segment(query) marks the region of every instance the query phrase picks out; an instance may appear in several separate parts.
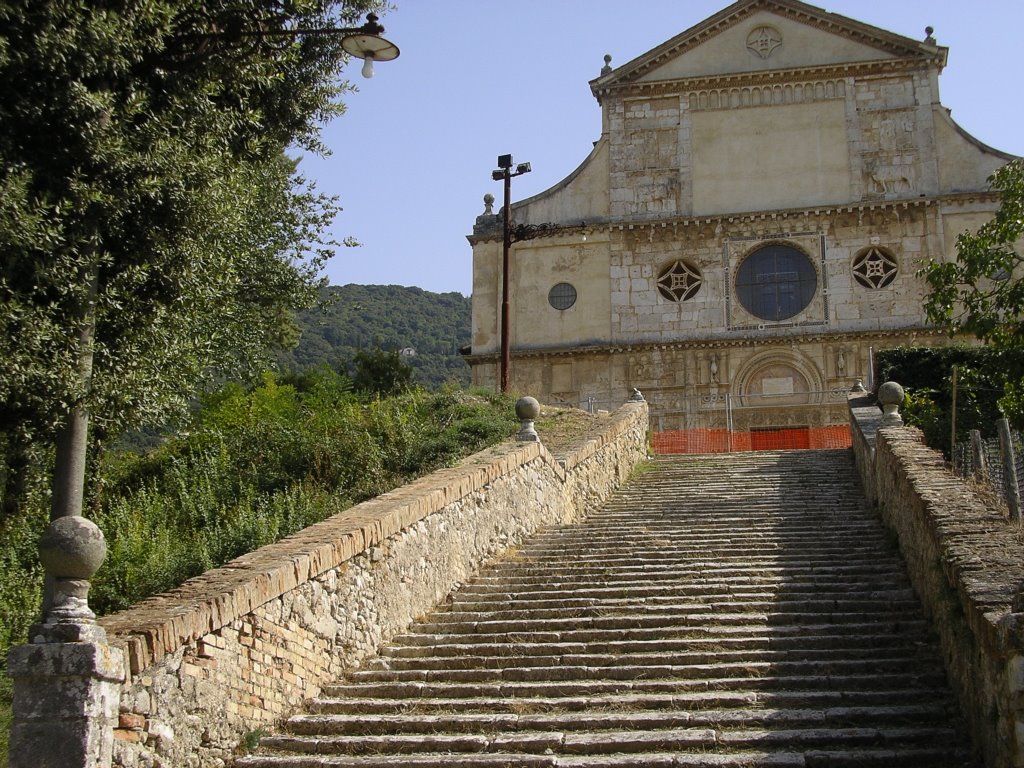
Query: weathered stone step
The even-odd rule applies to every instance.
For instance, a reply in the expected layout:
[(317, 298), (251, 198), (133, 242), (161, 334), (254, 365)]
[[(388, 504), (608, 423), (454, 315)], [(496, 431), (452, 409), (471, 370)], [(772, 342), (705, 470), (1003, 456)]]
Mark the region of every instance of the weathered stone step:
[(594, 731), (580, 733), (559, 731), (514, 731), (510, 732), (361, 735), (327, 735), (323, 736), (283, 735), (267, 737), (262, 744), (266, 747), (303, 753), (333, 754), (396, 753), (474, 753), (485, 752), (518, 753), (601, 754), (656, 751), (699, 752), (720, 748), (735, 751), (754, 748), (782, 748), (788, 750), (821, 747), (836, 749), (864, 746), (871, 747), (921, 745), (934, 746), (953, 743), (959, 737), (951, 728), (917, 727), (835, 728), (720, 729), (692, 727), (688, 728)]
[(686, 602), (669, 599), (662, 600), (624, 599), (596, 601), (586, 605), (562, 605), (555, 607), (539, 607), (526, 602), (511, 606), (489, 604), (475, 605), (472, 610), (459, 610), (464, 606), (457, 604), (436, 613), (437, 620), (458, 623), (489, 621), (515, 621), (532, 622), (550, 619), (566, 619), (578, 617), (597, 617), (619, 615), (635, 615), (642, 611), (645, 618), (703, 613), (711, 614), (743, 612), (781, 614), (804, 613), (826, 615), (832, 612), (849, 613), (867, 613), (875, 610), (900, 615), (919, 610), (919, 604), (906, 593), (900, 595), (839, 595), (816, 598), (791, 599), (787, 596), (754, 596), (744, 599), (737, 595), (704, 600), (692, 595)]
[(410, 644), (388, 645), (380, 649), (380, 657), (393, 659), (471, 656), (486, 656), (505, 657), (518, 655), (523, 657), (550, 656), (560, 657), (581, 654), (609, 654), (622, 655), (628, 653), (671, 654), (721, 650), (726, 652), (745, 651), (781, 651), (812, 652), (828, 650), (848, 650), (854, 653), (876, 654), (880, 651), (925, 645), (926, 637), (922, 636), (919, 644), (906, 635), (878, 634), (868, 635), (812, 634), (778, 637), (763, 632), (745, 637), (730, 637), (667, 639), (660, 638), (628, 641), (550, 642), (509, 641), (470, 643), (465, 642), (429, 645)]
[[(524, 645), (518, 645), (515, 650), (485, 655), (481, 653), (454, 655), (399, 657), (383, 657), (375, 659), (364, 668), (364, 672), (386, 670), (423, 671), (481, 669), (505, 669), (523, 666), (527, 659), (529, 667), (602, 668), (617, 666), (629, 668), (653, 668), (665, 666), (667, 654), (662, 651), (637, 652), (628, 646), (618, 653), (600, 653), (590, 650), (541, 654)], [(941, 664), (940, 656), (931, 649), (926, 652), (911, 646), (902, 645), (883, 649), (876, 647), (811, 649), (795, 647), (787, 649), (736, 649), (708, 648), (704, 651), (689, 648), (670, 654), (673, 666), (719, 663), (751, 663), (786, 664), (796, 661), (825, 663), (838, 659), (862, 661), (883, 658), (892, 662)]]
[(572, 631), (582, 629), (622, 629), (655, 628), (663, 631), (665, 635), (701, 626), (712, 620), (720, 625), (762, 623), (807, 625), (826, 618), (833, 626), (845, 623), (863, 623), (870, 616), (877, 619), (888, 618), (895, 621), (908, 610), (920, 610), (916, 606), (890, 607), (881, 613), (866, 614), (862, 611), (848, 611), (834, 610), (826, 613), (802, 610), (784, 611), (768, 610), (764, 611), (710, 612), (699, 608), (686, 612), (667, 612), (656, 615), (634, 612), (603, 616), (597, 615), (585, 615), (559, 618), (458, 621), (439, 621), (424, 623), (422, 627), (423, 632), (449, 634), (555, 632)]
[(802, 562), (784, 567), (774, 562), (755, 566), (744, 565), (745, 561), (728, 566), (720, 560), (695, 559), (684, 564), (653, 565), (647, 570), (640, 563), (614, 570), (602, 568), (560, 568), (555, 564), (531, 564), (521, 563), (515, 568), (509, 568), (507, 573), (492, 572), (482, 576), (479, 583), (528, 584), (540, 586), (549, 581), (559, 582), (563, 585), (593, 583), (595, 572), (624, 581), (631, 579), (670, 580), (680, 581), (684, 578), (695, 578), (722, 583), (744, 580), (769, 582), (842, 581), (860, 576), (876, 576), (881, 573), (900, 573), (876, 556), (875, 560), (858, 563), (837, 562), (835, 558), (817, 565)]
[(539, 576), (564, 574), (570, 578), (575, 575), (600, 573), (624, 575), (671, 572), (676, 575), (699, 573), (704, 578), (721, 573), (760, 575), (784, 574), (792, 578), (813, 573), (840, 576), (846, 573), (855, 573), (888, 568), (883, 560), (880, 564), (877, 550), (873, 556), (866, 555), (859, 559), (835, 554), (829, 557), (811, 558), (794, 556), (790, 558), (767, 555), (761, 558), (739, 554), (735, 556), (719, 554), (703, 549), (693, 555), (643, 561), (638, 558), (627, 558), (608, 562), (597, 558), (592, 561), (582, 560), (577, 563), (520, 560), (506, 563), (489, 571), (484, 578), (494, 579), (510, 576), (521, 580)]
[(722, 597), (733, 597), (739, 599), (765, 599), (783, 597), (790, 599), (836, 600), (840, 599), (907, 600), (913, 597), (913, 590), (901, 584), (894, 584), (872, 589), (858, 584), (830, 584), (826, 586), (811, 584), (793, 584), (780, 588), (775, 585), (724, 584), (720, 585), (662, 584), (610, 587), (597, 587), (558, 594), (547, 591), (510, 591), (468, 592), (455, 596), (447, 606), (438, 609), (439, 614), (446, 611), (471, 609), (481, 605), (496, 609), (526, 604), (533, 608), (562, 608), (620, 603), (632, 601), (645, 604), (663, 603), (682, 598), (716, 600)]
[(589, 678), (556, 680), (538, 679), (506, 679), (481, 682), (447, 680), (440, 677), (432, 680), (372, 681), (325, 685), (324, 695), (332, 697), (373, 698), (390, 697), (413, 698), (444, 698), (499, 697), (530, 698), (560, 696), (591, 696), (620, 693), (679, 693), (714, 690), (859, 690), (920, 688), (941, 689), (946, 681), (942, 671), (874, 673), (869, 667), (862, 673), (819, 675), (775, 675), (769, 669), (755, 670), (761, 674), (715, 675), (712, 667), (705, 675), (668, 678), (628, 678), (613, 679), (599, 676), (596, 669)]
[(595, 710), (529, 713), (497, 712), (448, 712), (440, 714), (310, 714), (294, 716), (286, 724), (289, 732), (301, 735), (358, 735), (392, 733), (406, 734), (473, 731), (482, 728), (497, 730), (570, 731), (626, 729), (634, 730), (691, 727), (765, 726), (872, 727), (927, 723), (949, 717), (946, 708), (935, 704), (912, 704), (901, 706), (853, 707), (834, 707), (822, 709), (759, 709), (751, 708), (698, 710), (690, 711), (673, 708), (649, 711), (624, 710), (600, 711)]
[(265, 740), (265, 748), (282, 754), (240, 758), (238, 767), (352, 766), (616, 768), (753, 768), (757, 766), (974, 768), (953, 712), (941, 659), (892, 543), (860, 497), (848, 450), (662, 460), (580, 524), (545, 531), (487, 569), (439, 609), (311, 703), (312, 714), (291, 718), (284, 734)]
[(697, 577), (690, 573), (684, 581), (680, 573), (666, 571), (639, 582), (633, 578), (604, 579), (598, 585), (590, 578), (575, 578), (557, 577), (548, 579), (536, 578), (482, 578), (465, 587), (452, 600), (469, 600), (485, 598), (490, 595), (501, 595), (565, 599), (577, 595), (583, 597), (621, 590), (638, 590), (641, 595), (646, 589), (653, 593), (678, 590), (683, 594), (707, 594), (714, 589), (726, 592), (737, 590), (772, 590), (798, 593), (811, 592), (823, 589), (846, 592), (861, 589), (869, 591), (906, 587), (907, 581), (902, 571), (881, 568), (877, 566), (858, 575), (845, 571), (838, 580), (833, 575), (818, 571), (804, 574), (799, 577), (786, 574), (714, 574), (715, 578)]
[(567, 756), (506, 754), (412, 755), (327, 756), (298, 755), (254, 756), (239, 758), (234, 764), (240, 768), (394, 768), (398, 766), (414, 768), (898, 768), (961, 768), (974, 765), (963, 751), (939, 747), (910, 747), (899, 751), (898, 758), (893, 749), (861, 750), (815, 750), (768, 753), (750, 750), (735, 754), (697, 754), (659, 753)]
[[(716, 624), (701, 623), (687, 627), (678, 626), (668, 633), (661, 627), (650, 627), (574, 628), (558, 631), (458, 632), (444, 631), (445, 624), (439, 624), (440, 631), (432, 631), (435, 625), (426, 623), (416, 626), (416, 632), (394, 638), (393, 643), (405, 645), (434, 645), (483, 643), (598, 642), (684, 640), (762, 637), (769, 628), (765, 616), (760, 616), (756, 622), (740, 620), (749, 617), (743, 616), (728, 624), (722, 623), (721, 616), (716, 616)], [(796, 638), (804, 636), (909, 636), (913, 642), (932, 635), (926, 622), (918, 616), (882, 620), (872, 617), (858, 622), (822, 624), (820, 617), (813, 621), (788, 625), (775, 623), (769, 627), (773, 638)]]
[(768, 655), (724, 654), (717, 657), (707, 654), (691, 654), (667, 663), (663, 656), (642, 659), (636, 664), (630, 658), (617, 663), (613, 657), (594, 657), (595, 664), (573, 664), (569, 658), (559, 663), (559, 659), (550, 656), (551, 664), (533, 665), (537, 659), (531, 658), (529, 667), (520, 659), (509, 666), (474, 666), (464, 662), (484, 659), (447, 659), (453, 663), (426, 667), (367, 669), (350, 672), (349, 679), (354, 683), (403, 682), (456, 682), (541, 681), (652, 680), (707, 679), (723, 675), (741, 678), (828, 676), (878, 675), (941, 672), (937, 658), (930, 658), (927, 665), (911, 654), (870, 658), (854, 658), (848, 655), (828, 654), (825, 658), (792, 660)]
[[(798, 517), (791, 514), (774, 519), (767, 515), (755, 516), (755, 509), (749, 508), (733, 517), (718, 513), (714, 518), (688, 512), (670, 516), (638, 518), (636, 514), (624, 515), (621, 519), (594, 515), (573, 529), (550, 529), (522, 543), (517, 551), (546, 551), (571, 553), (575, 544), (587, 543), (598, 551), (618, 550), (634, 545), (640, 548), (655, 549), (651, 544), (664, 542), (685, 547), (706, 538), (713, 542), (746, 545), (757, 544), (767, 549), (780, 549), (806, 539), (814, 540), (832, 546), (836, 540), (848, 540), (860, 546), (888, 541), (876, 520), (862, 517), (852, 523), (841, 515), (860, 514), (853, 509), (838, 510), (831, 506), (829, 515)], [(821, 528), (823, 522), (828, 524), (828, 534)], [(771, 539), (763, 538), (770, 533)]]
[[(850, 690), (810, 690), (802, 689), (780, 690), (736, 690), (718, 689), (669, 692), (639, 692), (628, 689), (610, 693), (584, 693), (541, 696), (512, 697), (502, 695), (482, 696), (410, 696), (411, 690), (397, 695), (320, 698), (310, 701), (310, 711), (325, 714), (385, 714), (475, 712), (492, 713), (496, 712), (520, 714), (527, 712), (623, 711), (671, 709), (677, 711), (709, 711), (722, 708), (772, 710), (812, 708), (822, 710), (840, 708), (914, 705), (923, 702), (942, 702), (945, 689), (921, 684), (901, 688)], [(328, 697), (333, 691), (324, 691)]]

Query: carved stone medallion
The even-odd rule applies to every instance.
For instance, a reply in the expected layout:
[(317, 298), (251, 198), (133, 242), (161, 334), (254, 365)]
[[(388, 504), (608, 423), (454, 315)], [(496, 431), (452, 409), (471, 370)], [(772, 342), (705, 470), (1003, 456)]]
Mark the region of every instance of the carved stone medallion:
[(763, 59), (768, 59), (776, 49), (782, 45), (782, 36), (780, 32), (773, 27), (767, 25), (763, 25), (755, 28), (750, 32), (747, 38), (746, 43), (748, 49)]

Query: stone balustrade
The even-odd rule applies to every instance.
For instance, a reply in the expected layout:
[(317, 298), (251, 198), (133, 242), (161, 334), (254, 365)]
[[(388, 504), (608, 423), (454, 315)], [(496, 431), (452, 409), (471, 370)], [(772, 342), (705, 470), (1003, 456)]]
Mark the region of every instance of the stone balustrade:
[(641, 400), (630, 400), (565, 456), (553, 457), (540, 441), (510, 441), (471, 456), (456, 467), (444, 469), (340, 513), (289, 538), (246, 555), (123, 612), (100, 619), (112, 646), (124, 650), (127, 668), (114, 744), (113, 765), (131, 767), (201, 768), (224, 765), (239, 741), (285, 716), (437, 604), (487, 560), (515, 546), (539, 527), (574, 522), (605, 499), (646, 456), (647, 404)]
[(925, 446), (919, 429), (899, 426), (898, 414), (888, 407), (885, 415), (869, 398), (854, 392), (849, 399), (853, 448), (867, 498), (877, 506), (885, 524), (896, 538), (915, 589), (941, 642), (947, 671), (975, 743), (989, 768), (1024, 767), (1024, 598), (1018, 593), (1024, 581), (1024, 563), (1020, 526), (980, 496), (947, 468), (941, 454)]

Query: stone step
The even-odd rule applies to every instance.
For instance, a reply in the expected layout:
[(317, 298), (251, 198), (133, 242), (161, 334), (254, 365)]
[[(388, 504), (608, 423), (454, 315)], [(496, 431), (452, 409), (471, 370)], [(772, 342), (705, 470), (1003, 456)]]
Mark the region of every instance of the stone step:
[(928, 645), (924, 636), (915, 640), (905, 635), (806, 635), (778, 637), (763, 632), (743, 637), (724, 637), (704, 638), (590, 641), (586, 642), (531, 642), (522, 640), (478, 643), (440, 643), (431, 645), (406, 643), (381, 647), (379, 655), (383, 659), (425, 658), (469, 656), (499, 657), (520, 656), (525, 657), (548, 656), (562, 657), (583, 654), (675, 654), (721, 650), (727, 653), (741, 651), (816, 652), (828, 650), (849, 651), (855, 654), (869, 654), (911, 646), (918, 648)]
[(897, 768), (974, 768), (970, 756), (962, 750), (939, 747), (908, 747), (896, 753), (893, 749), (833, 750), (824, 749), (793, 752), (766, 752), (751, 750), (733, 754), (682, 754), (674, 752), (661, 753), (559, 756), (551, 755), (525, 755), (510, 753), (439, 755), (390, 755), (344, 756), (298, 755), (253, 756), (238, 758), (234, 764), (239, 768), (393, 768), (397, 766), (413, 768)]
[(580, 711), (540, 712), (446, 712), (439, 714), (425, 714), (414, 711), (406, 714), (305, 714), (291, 717), (286, 723), (289, 733), (304, 735), (357, 735), (399, 733), (406, 734), (471, 732), (478, 729), (545, 731), (555, 730), (568, 731), (627, 729), (635, 730), (692, 727), (765, 726), (866, 727), (890, 726), (933, 722), (948, 717), (947, 708), (934, 704), (910, 704), (901, 706), (851, 707), (833, 707), (821, 709), (767, 709), (749, 708), (685, 710), (673, 707), (649, 711), (635, 709), (602, 711), (592, 708)]
[(706, 622), (687, 627), (676, 627), (669, 633), (662, 627), (601, 627), (573, 628), (561, 631), (501, 632), (445, 632), (443, 624), (436, 625), (441, 629), (433, 632), (434, 624), (423, 623), (416, 628), (416, 632), (396, 637), (392, 642), (408, 646), (488, 643), (492, 644), (538, 642), (579, 642), (583, 643), (676, 640), (706, 640), (762, 637), (770, 630), (770, 636), (779, 639), (826, 636), (905, 637), (917, 642), (926, 637), (932, 637), (930, 628), (924, 620), (916, 616), (882, 620), (821, 624), (819, 620), (787, 625), (775, 623), (770, 626), (762, 615), (756, 623), (744, 621), (742, 616), (730, 624)]
[[(849, 690), (764, 689), (752, 690), (717, 689), (669, 692), (638, 692), (630, 689), (609, 693), (586, 693), (511, 697), (503, 695), (457, 696), (409, 696), (416, 691), (405, 690), (405, 695), (359, 696), (314, 699), (310, 703), (310, 711), (322, 714), (445, 714), (454, 712), (511, 713), (520, 715), (527, 712), (628, 711), (671, 709), (677, 711), (708, 711), (725, 708), (776, 711), (787, 709), (813, 709), (824, 710), (857, 707), (888, 707), (918, 705), (924, 702), (936, 704), (944, 710), (949, 708), (948, 702), (942, 698), (947, 689), (940, 683), (930, 688), (920, 684), (901, 688)], [(333, 692), (325, 691), (327, 697)]]
[[(648, 569), (639, 564), (618, 569), (613, 573), (604, 573), (605, 578), (614, 578), (623, 583), (637, 580), (653, 582), (678, 581), (694, 579), (712, 583), (768, 583), (777, 584), (800, 583), (846, 583), (848, 579), (867, 578), (890, 578), (903, 572), (880, 561), (876, 553), (875, 560), (857, 564), (838, 562), (833, 558), (829, 563), (817, 566), (803, 564), (784, 567), (774, 563), (752, 567), (741, 565), (726, 566), (720, 561), (695, 560), (687, 563), (685, 569), (678, 565), (651, 565)], [(560, 569), (554, 565), (532, 567), (521, 563), (518, 568), (504, 575), (492, 573), (482, 576), (476, 583), (482, 585), (529, 585), (542, 590), (545, 584), (556, 584), (561, 587), (594, 584), (594, 574), (603, 570), (598, 568)]]
[(526, 604), (511, 607), (486, 603), (464, 611), (457, 605), (436, 613), (437, 620), (459, 624), (471, 622), (494, 621), (520, 621), (525, 624), (546, 620), (563, 620), (580, 617), (604, 617), (618, 615), (635, 615), (641, 610), (645, 618), (669, 617), (680, 615), (752, 612), (776, 615), (800, 613), (821, 615), (835, 612), (864, 614), (877, 609), (895, 615), (904, 615), (908, 612), (919, 610), (919, 603), (906, 596), (866, 595), (826, 596), (820, 599), (796, 599), (755, 597), (744, 599), (734, 596), (712, 600), (692, 596), (685, 602), (674, 600), (619, 599), (572, 606), (542, 607)]
[(876, 661), (884, 659), (903, 664), (918, 663), (941, 664), (941, 658), (930, 648), (925, 651), (904, 645), (882, 649), (877, 647), (810, 649), (796, 647), (778, 650), (748, 648), (729, 650), (710, 647), (702, 651), (688, 648), (667, 655), (664, 651), (637, 652), (630, 647), (616, 653), (601, 653), (588, 649), (577, 651), (564, 650), (545, 654), (537, 652), (528, 645), (522, 644), (491, 654), (473, 653), (453, 655), (398, 657), (380, 657), (365, 665), (363, 672), (408, 670), (413, 671), (505, 669), (523, 666), (526, 659), (529, 667), (600, 668), (620, 667), (625, 668), (652, 669), (664, 666), (668, 656), (674, 666), (722, 663), (760, 663), (780, 665), (797, 662), (810, 663), (827, 663), (837, 660)]
[(826, 618), (832, 625), (861, 624), (870, 616), (879, 620), (887, 619), (896, 622), (909, 610), (919, 611), (919, 607), (914, 605), (894, 608), (887, 606), (885, 611), (871, 614), (860, 611), (831, 610), (826, 613), (804, 610), (782, 611), (749, 611), (713, 613), (700, 609), (666, 612), (655, 615), (637, 612), (622, 612), (611, 615), (587, 615), (529, 620), (515, 618), (504, 620), (430, 621), (421, 625), (422, 632), (438, 634), (543, 633), (577, 631), (581, 629), (656, 629), (669, 636), (676, 631), (685, 631), (705, 625), (710, 621), (720, 625), (781, 624), (807, 625)]
[(903, 767), (976, 768), (959, 725), (936, 644), (890, 540), (860, 496), (849, 451), (802, 452), (662, 459), (579, 525), (549, 528), (488, 567), (436, 611), (382, 648), (378, 656), (324, 689), (305, 714), (290, 718), (282, 733), (263, 740), (264, 754), (238, 758), (238, 768), (350, 766), (617, 768), (798, 766), (802, 768)]
[(591, 696), (626, 692), (643, 693), (679, 693), (714, 690), (796, 690), (861, 690), (923, 688), (939, 690), (945, 686), (946, 678), (942, 670), (880, 673), (865, 665), (863, 670), (847, 670), (847, 674), (771, 674), (770, 664), (750, 671), (734, 667), (730, 676), (708, 664), (703, 674), (662, 678), (637, 677), (625, 672), (619, 677), (601, 676), (596, 668), (586, 677), (565, 677), (561, 679), (546, 679), (539, 669), (535, 676), (525, 675), (483, 680), (460, 679), (458, 674), (449, 677), (439, 674), (424, 680), (408, 679), (375, 679), (371, 676), (356, 681), (325, 686), (324, 695), (329, 697), (374, 698), (386, 697), (417, 698), (445, 698), (498, 697), (531, 698), (557, 696)]
[(618, 663), (613, 657), (592, 657), (595, 663), (586, 664), (550, 657), (552, 664), (536, 664), (537, 658), (531, 658), (529, 667), (520, 659), (505, 660), (507, 665), (474, 665), (468, 662), (484, 660), (477, 658), (446, 659), (450, 664), (365, 669), (351, 672), (348, 678), (355, 683), (406, 682), (437, 682), (566, 681), (583, 680), (593, 682), (597, 680), (695, 680), (720, 676), (764, 678), (769, 676), (777, 678), (814, 676), (838, 676), (902, 674), (941, 672), (937, 657), (929, 659), (929, 665), (911, 654), (880, 657), (854, 658), (846, 655), (830, 654), (824, 658), (792, 660), (768, 656), (693, 654), (669, 662), (662, 656), (637, 660), (626, 659)]
[(362, 735), (282, 735), (266, 737), (262, 745), (268, 748), (302, 753), (358, 755), (368, 753), (478, 753), (483, 752), (518, 753), (600, 754), (663, 751), (700, 753), (719, 748), (732, 751), (781, 747), (788, 750), (827, 747), (831, 749), (859, 746), (871, 747), (925, 745), (934, 747), (954, 743), (960, 736), (950, 728), (916, 726), (864, 728), (821, 727), (757, 729), (728, 729), (699, 727), (632, 730), (550, 731), (491, 731), (488, 727), (486, 733), (457, 733)]

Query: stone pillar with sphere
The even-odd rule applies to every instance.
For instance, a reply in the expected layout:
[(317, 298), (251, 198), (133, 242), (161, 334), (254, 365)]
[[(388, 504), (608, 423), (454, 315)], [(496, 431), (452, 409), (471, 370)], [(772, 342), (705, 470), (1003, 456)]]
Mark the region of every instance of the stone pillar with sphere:
[(83, 516), (71, 515), (54, 519), (40, 541), (40, 555), (52, 596), (45, 606), (41, 622), (30, 629), (29, 643), (11, 649), (7, 673), (14, 679), (13, 718), (10, 737), (9, 768), (106, 768), (111, 765), (114, 727), (117, 723), (121, 682), (124, 676), (123, 652), (107, 645), (105, 633), (86, 603), (90, 581), (107, 553), (100, 528)]

